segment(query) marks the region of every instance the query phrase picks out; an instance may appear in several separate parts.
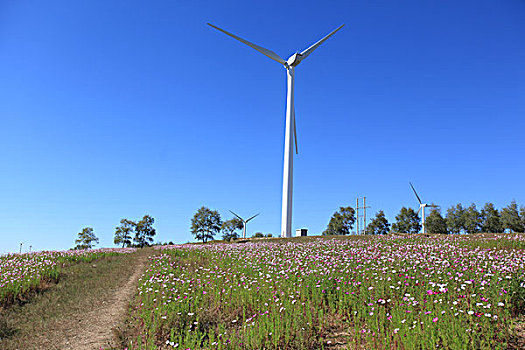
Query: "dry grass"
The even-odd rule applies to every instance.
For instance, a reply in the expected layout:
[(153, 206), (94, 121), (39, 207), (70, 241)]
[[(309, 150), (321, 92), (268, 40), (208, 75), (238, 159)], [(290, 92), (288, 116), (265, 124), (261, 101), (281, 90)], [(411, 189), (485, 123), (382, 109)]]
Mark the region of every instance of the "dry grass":
[(521, 315), (523, 316), (517, 318), (514, 327), (512, 331), (512, 335), (511, 339), (509, 343), (509, 349), (515, 350), (524, 349), (525, 349), (525, 315)]
[(26, 304), (15, 304), (6, 309), (0, 311), (0, 346), (1, 350), (18, 349), (60, 349), (66, 329), (71, 329), (72, 325), (80, 322), (87, 312), (96, 308), (107, 301), (117, 286), (125, 284), (125, 282), (133, 273), (138, 255), (151, 254), (151, 250), (145, 250), (132, 254), (126, 254), (104, 258), (90, 263), (81, 263), (67, 267), (61, 273), (58, 284), (52, 286), (42, 293), (33, 294)]

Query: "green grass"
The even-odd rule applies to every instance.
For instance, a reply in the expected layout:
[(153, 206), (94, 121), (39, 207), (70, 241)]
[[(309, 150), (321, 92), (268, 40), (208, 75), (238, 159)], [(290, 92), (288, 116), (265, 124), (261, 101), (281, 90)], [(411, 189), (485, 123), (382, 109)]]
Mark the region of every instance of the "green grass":
[(303, 238), (283, 240), (261, 240), (257, 243), (192, 245), (165, 251), (155, 258), (140, 284), (140, 293), (135, 301), (130, 318), (134, 331), (127, 334), (127, 345), (131, 349), (186, 348), (249, 349), (310, 349), (331, 348), (338, 344), (339, 348), (410, 349), (504, 349), (517, 342), (512, 330), (515, 324), (513, 298), (516, 281), (522, 278), (525, 264), (523, 237), (502, 236), (495, 240), (490, 237), (413, 236), (409, 237), (351, 237)]
[(5, 307), (15, 302), (23, 303), (27, 299), (27, 295), (34, 291), (41, 291), (54, 282), (58, 281), (61, 269), (69, 265), (81, 262), (85, 263), (106, 257), (119, 255), (125, 252), (133, 251), (133, 249), (99, 249), (95, 250), (46, 251), (21, 254), (11, 254), (0, 256), (0, 307)]

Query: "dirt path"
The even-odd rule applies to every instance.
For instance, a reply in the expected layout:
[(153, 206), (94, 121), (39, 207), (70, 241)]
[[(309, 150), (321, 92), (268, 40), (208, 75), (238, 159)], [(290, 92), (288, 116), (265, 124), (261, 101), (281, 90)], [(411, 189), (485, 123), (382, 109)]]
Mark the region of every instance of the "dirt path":
[(119, 344), (115, 344), (118, 327), (124, 326), (128, 305), (132, 300), (140, 277), (148, 261), (147, 257), (158, 253), (147, 247), (132, 254), (127, 254), (101, 259), (91, 263), (79, 263), (68, 266), (61, 271), (59, 282), (50, 286), (45, 292), (35, 294), (23, 305), (14, 304), (10, 308), (0, 311), (0, 332), (3, 336), (0, 340), (0, 350), (29, 350), (100, 349), (119, 348)]
[(61, 348), (69, 350), (98, 350), (102, 348), (108, 348), (112, 346), (116, 346), (114, 339), (116, 327), (119, 326), (126, 314), (128, 304), (133, 296), (139, 279), (143, 272), (148, 257), (143, 255), (139, 257), (135, 261), (134, 272), (124, 284), (116, 287), (113, 293), (105, 300), (101, 301), (99, 305), (86, 313), (78, 316), (78, 319), (71, 323), (63, 329), (63, 334), (64, 340)]

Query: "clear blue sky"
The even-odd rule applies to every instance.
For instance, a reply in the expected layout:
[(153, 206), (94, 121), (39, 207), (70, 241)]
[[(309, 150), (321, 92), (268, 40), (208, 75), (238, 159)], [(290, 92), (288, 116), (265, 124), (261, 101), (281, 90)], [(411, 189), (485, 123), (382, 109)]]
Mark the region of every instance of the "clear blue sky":
[(201, 205), (219, 210), (225, 220), (231, 218), (228, 208), (246, 216), (261, 212), (248, 226), (249, 232), (279, 233), (280, 221), (286, 82), (285, 70), (279, 64), (204, 24), (209, 21), (286, 57), (304, 49), (342, 23), (347, 24), (296, 69), (296, 111), (300, 154), (295, 158), (293, 228), (308, 227), (311, 234), (320, 234), (339, 205), (355, 205), (355, 196), (366, 196), (371, 207), (369, 217), (382, 208), (391, 221), (402, 206), (417, 206), (408, 182), (412, 180), (423, 200), (439, 204), (445, 209), (455, 203), (482, 205), (489, 200), (500, 208), (513, 200), (525, 205), (524, 166), (525, 142), (525, 2), (520, 0), (492, 1), (216, 1), (52, 1), (30, 2), (6, 0), (0, 6), (0, 253), (17, 250), (20, 241), (39, 249), (66, 249), (74, 245), (76, 234), (85, 226), (93, 227), (103, 246), (112, 246), (114, 228), (122, 218), (137, 219), (148, 213), (156, 219), (157, 240), (183, 242), (193, 239), (189, 231), (191, 217)]

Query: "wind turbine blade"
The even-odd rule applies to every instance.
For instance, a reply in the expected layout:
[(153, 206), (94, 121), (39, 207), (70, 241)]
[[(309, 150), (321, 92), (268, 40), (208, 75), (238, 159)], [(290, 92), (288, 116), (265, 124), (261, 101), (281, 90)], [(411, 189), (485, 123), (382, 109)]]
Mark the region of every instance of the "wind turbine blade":
[(422, 207), (420, 206), (416, 214), (419, 215), (419, 211), (420, 212)]
[(206, 23), (210, 26), (220, 31), (249, 46), (263, 54), (268, 57), (282, 64), (286, 63), (287, 62), (274, 52), (270, 50), (264, 48), (248, 41), (239, 37), (220, 28), (209, 23)]
[(417, 193), (411, 182), (409, 182), (410, 186), (412, 187), (413, 191), (415, 194), (421, 206), (422, 202), (420, 199), (420, 198)]
[(298, 154), (297, 139), (296, 125), (295, 112), (295, 107), (293, 107), (293, 118), (294, 132), (295, 144), (296, 154)]
[(228, 210), (239, 219), (244, 222), (244, 221), (240, 216), (233, 212), (234, 211)]
[(255, 215), (246, 220), (246, 222), (248, 222), (259, 215), (261, 214), (259, 213)]
[(301, 59), (304, 59), (309, 55), (318, 47), (331, 36), (334, 34), (344, 26), (344, 24), (343, 24), (337, 28), (320, 40), (302, 52), (301, 53)]

